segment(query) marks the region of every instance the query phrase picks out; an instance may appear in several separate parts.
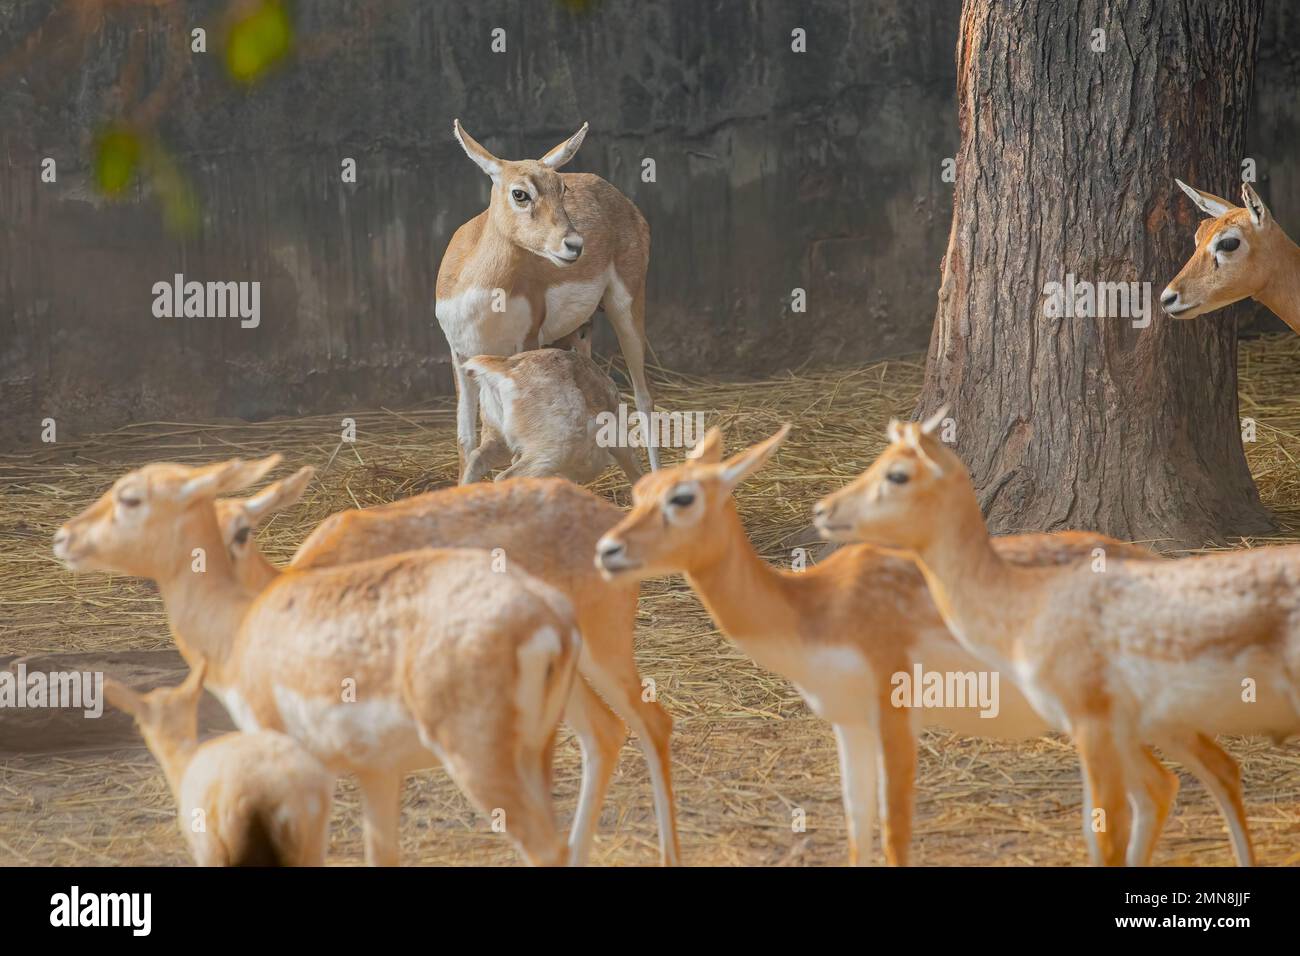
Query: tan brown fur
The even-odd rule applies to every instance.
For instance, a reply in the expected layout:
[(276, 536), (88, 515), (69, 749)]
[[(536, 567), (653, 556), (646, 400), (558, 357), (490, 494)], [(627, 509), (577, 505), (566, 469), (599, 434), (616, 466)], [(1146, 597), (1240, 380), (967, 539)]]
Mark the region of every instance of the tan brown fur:
[[(1300, 546), (1192, 556), (1175, 562), (1112, 561), (1101, 574), (1085, 566), (1029, 569), (1012, 566), (1000, 556), (986, 528), (966, 470), (953, 452), (915, 424), (891, 427), (891, 445), (861, 478), (819, 503), (815, 518), (826, 537), (892, 547), (914, 557), (945, 620), (966, 649), (1009, 673), (1050, 725), (1074, 736), (1091, 785), (1114, 827), (1128, 820), (1115, 795), (1122, 790), (1137, 807), (1128, 861), (1145, 864), (1173, 793), (1150, 769), (1143, 749), (1152, 743), (1187, 765), (1211, 790), (1227, 820), (1239, 863), (1253, 860), (1235, 765), (1210, 739), (1216, 733), (1258, 733), (1280, 738), (1300, 731)], [(1257, 683), (1257, 697), (1251, 700), (1242, 690), (1245, 679)], [(1104, 840), (1101, 854), (1115, 860)]]
[[(400, 785), (405, 772), (440, 762), (483, 813), (505, 812), (506, 833), (530, 863), (561, 863), (564, 847), (556, 834), (548, 789), (551, 738), (569, 690), (581, 643), (569, 599), (518, 568), (497, 569), (485, 551), (424, 549), (346, 566), (284, 574), (258, 593), (250, 593), (237, 576), (220, 532), (214, 500), (255, 483), (279, 460), (274, 456), (256, 463), (234, 460), (202, 468), (156, 463), (131, 472), (55, 536), (55, 555), (75, 570), (105, 570), (151, 578), (158, 583), (178, 647), (191, 664), (208, 661), (206, 686), (221, 699), (241, 729), (285, 732), (335, 773), (355, 773), (362, 788), (366, 821), (366, 856), (371, 864), (396, 864)], [(193, 569), (195, 548), (206, 556), (203, 571)]]
[[(562, 341), (586, 323), (598, 306), (603, 308), (615, 331), (632, 380), (638, 409), (648, 414), (653, 408), (645, 374), (645, 277), (649, 262), (650, 230), (643, 216), (630, 200), (604, 179), (589, 173), (560, 173), (555, 170), (570, 160), (584, 139), (587, 126), (539, 160), (508, 161), (493, 156), (455, 122), (452, 130), (467, 154), (493, 181), (489, 208), (456, 230), (442, 259), (436, 286), (436, 314), (449, 343), (458, 394), (458, 441), (463, 465), (475, 446), (478, 406), (477, 388), (463, 373), (462, 363), (475, 355), (508, 355)], [(566, 262), (567, 243), (580, 243), (580, 252)], [(529, 198), (521, 205), (511, 197), (517, 189)], [(502, 311), (493, 296), (499, 291), (508, 305)], [(651, 448), (651, 466), (658, 466), (656, 449)]]
[[(1177, 181), (1207, 218), (1198, 225), (1195, 236), (1196, 250), (1161, 296), (1166, 312), (1179, 319), (1192, 319), (1249, 297), (1265, 305), (1294, 330), (1300, 332), (1300, 249), (1284, 232), (1248, 183), (1242, 183), (1243, 208)], [(1232, 251), (1217, 251), (1222, 238), (1239, 238), (1241, 245)]]
[[(313, 757), (286, 735), (268, 731), (226, 734), (199, 744), (197, 737), (197, 710), (202, 693), (205, 665), (201, 665), (178, 687), (156, 689), (142, 695), (111, 679), (105, 682), (105, 695), (112, 705), (133, 715), (148, 746), (162, 768), (178, 808), (178, 825), (196, 863), (202, 866), (266, 865), (323, 866), (327, 846), (334, 777)], [(257, 845), (259, 833), (270, 845)]]
[[(868, 805), (875, 785), (870, 766), (879, 763), (882, 795), (881, 836), (886, 862), (897, 865), (908, 861), (917, 730), (922, 723), (995, 736), (1032, 736), (1050, 729), (1011, 686), (1001, 688), (1001, 713), (995, 718), (894, 707), (890, 698), (892, 676), (921, 663), (928, 669), (943, 667), (934, 655), (965, 670), (978, 666), (956, 645), (929, 597), (924, 580), (911, 562), (863, 545), (844, 547), (801, 573), (774, 568), (757, 556), (743, 529), (731, 495), (734, 484), (760, 466), (779, 446), (785, 431), (724, 463), (721, 459), (721, 436), (714, 428), (702, 443), (696, 460), (647, 475), (634, 488), (634, 509), (598, 544), (598, 561), (614, 583), (682, 571), (723, 632), (759, 664), (784, 675), (797, 685), (816, 713), (834, 724), (840, 745), (852, 863), (869, 862), (873, 813)], [(997, 539), (996, 548), (1007, 560), (1021, 564), (1067, 566), (1094, 558), (1100, 548), (1109, 560), (1155, 560), (1150, 551), (1098, 535), (1075, 533), (1061, 536), (1021, 535)], [(864, 674), (838, 677), (846, 651), (863, 661)], [(689, 491), (691, 504), (673, 504), (674, 499)]]
[(251, 594), (259, 593), (279, 577), (281, 571), (267, 560), (256, 544), (253, 534), (271, 515), (285, 510), (298, 502), (316, 471), (312, 466), (306, 466), (288, 478), (275, 482), (249, 497), (218, 499), (215, 504), (218, 527), (236, 574), (242, 586)]
[[(672, 719), (658, 702), (643, 700), (642, 683), (632, 653), (639, 586), (633, 581), (606, 585), (590, 560), (597, 540), (623, 513), (607, 501), (567, 481), (556, 479), (515, 479), (490, 485), (476, 484), (424, 494), (374, 508), (340, 512), (325, 520), (298, 548), (291, 569), (325, 568), (426, 546), (462, 546), (502, 550), (502, 559), (531, 573), (571, 597), (583, 637), (583, 648), (578, 667), (584, 679), (575, 682), (564, 716), (578, 735), (584, 758), (583, 790), (570, 839), (571, 863), (585, 862), (603, 799), (627, 733), (624, 720), (634, 728), (650, 768), (660, 829), (660, 854), (663, 864), (676, 864), (680, 857), (672, 795), (670, 747)], [(231, 516), (223, 526), (232, 531), (250, 523), (251, 516), (236, 517), (242, 502), (255, 500), (260, 517), (297, 499), (274, 485), (249, 498), (219, 501), (217, 508)], [(236, 551), (235, 569), (259, 590), (279, 571), (268, 563), (251, 540), (247, 548)]]
[(620, 397), (614, 384), (589, 357), (578, 351), (544, 348), (505, 357), (478, 356), (463, 363), (466, 373), (479, 384), (482, 422), (480, 445), (468, 456), (465, 483), (481, 480), (492, 468), (504, 468), (496, 480), (514, 477), (562, 477), (581, 484), (597, 479), (611, 464), (617, 463), (632, 484), (642, 475), (634, 449), (620, 444), (602, 448), (597, 441), (599, 430), (598, 416), (605, 412), (617, 419)]

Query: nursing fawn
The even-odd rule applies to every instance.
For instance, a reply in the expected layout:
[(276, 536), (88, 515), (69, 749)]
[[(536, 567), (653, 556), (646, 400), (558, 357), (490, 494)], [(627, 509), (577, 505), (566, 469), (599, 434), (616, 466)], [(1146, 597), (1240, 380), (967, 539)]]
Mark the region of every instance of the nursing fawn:
[(864, 541), (903, 552), (915, 559), (946, 622), (962, 646), (1015, 681), (1035, 709), (1055, 729), (1070, 734), (1080, 757), (1094, 809), (1084, 828), (1104, 863), (1146, 865), (1172, 802), (1177, 782), (1151, 756), (1146, 745), (1154, 745), (1189, 768), (1209, 789), (1226, 817), (1238, 863), (1253, 862), (1237, 764), (1212, 738), (1217, 734), (1262, 734), (1281, 739), (1300, 730), (1300, 547), (1271, 547), (1190, 557), (1175, 561), (1112, 561), (1101, 574), (1088, 566), (1025, 568), (1009, 565), (990, 538), (966, 469), (955, 454), (930, 434), (943, 413), (922, 425), (890, 423), (889, 446), (863, 476), (818, 504), (814, 517), (824, 536), (838, 541)]
[(481, 480), (492, 468), (505, 468), (497, 476), (498, 481), (513, 477), (563, 477), (580, 484), (594, 480), (616, 462), (632, 484), (642, 475), (635, 450), (620, 442), (600, 443), (602, 414), (617, 421), (620, 397), (612, 380), (587, 356), (578, 351), (547, 348), (523, 352), (507, 358), (484, 355), (467, 360), (463, 366), (465, 374), (477, 382), (481, 407), (481, 438), (479, 446), (468, 456), (464, 483)]
[[(297, 550), (290, 570), (327, 567), (425, 546), (499, 548), (501, 557), (569, 595), (575, 609), (583, 643), (578, 665), (582, 680), (575, 680), (563, 717), (578, 737), (583, 757), (582, 787), (569, 840), (571, 864), (583, 864), (588, 857), (602, 804), (630, 724), (648, 765), (659, 832), (661, 862), (671, 866), (679, 862), (670, 762), (671, 717), (651, 696), (648, 700), (632, 653), (639, 586), (634, 580), (605, 584), (589, 559), (597, 539), (623, 516), (617, 507), (572, 483), (558, 479), (517, 479), (493, 484), (476, 484), (424, 494), (383, 506), (339, 512), (322, 522)], [(295, 502), (311, 473), (308, 468), (247, 498), (218, 501), (222, 529), (236, 572), (248, 586), (260, 590), (280, 573), (259, 551), (250, 532), (268, 515)]]
[(133, 716), (151, 753), (159, 763), (178, 807), (178, 824), (196, 863), (201, 866), (323, 866), (335, 777), (291, 738), (276, 732), (229, 733), (198, 744), (197, 717), (206, 666), (200, 662), (181, 685), (140, 694), (113, 679), (105, 680), (104, 691), (109, 703)]
[[(647, 475), (635, 486), (633, 510), (597, 544), (596, 563), (612, 583), (682, 572), (721, 630), (757, 663), (793, 682), (813, 712), (833, 725), (838, 748), (851, 863), (869, 863), (878, 793), (882, 799), (881, 842), (888, 863), (907, 863), (910, 839), (917, 737), (921, 725), (942, 726), (972, 735), (1015, 738), (1041, 735), (1049, 729), (1013, 686), (999, 685), (994, 706), (985, 708), (974, 700), (945, 708), (914, 708), (894, 700), (898, 674), (911, 677), (919, 664), (924, 672), (974, 675), (981, 665), (952, 639), (928, 596), (923, 580), (910, 563), (864, 546), (842, 548), (801, 573), (774, 568), (760, 558), (746, 536), (732, 498), (733, 487), (768, 461), (783, 441), (789, 428), (723, 463), (721, 434), (712, 428), (686, 463)], [(1037, 564), (1070, 563), (1097, 556), (1151, 559), (1148, 551), (1097, 535), (1022, 535), (999, 540), (998, 548), (1012, 561)]]
[(122, 477), (97, 502), (61, 527), (54, 540), (54, 554), (74, 570), (101, 570), (150, 578), (157, 582), (177, 645), (192, 667), (207, 660), (206, 687), (222, 701), (240, 730), (275, 730), (293, 738), (334, 773), (355, 773), (362, 791), (367, 862), (394, 865), (398, 860), (399, 795), (404, 773), (441, 763), (479, 811), (504, 821), (505, 831), (529, 863), (561, 863), (565, 850), (554, 826), (550, 796), (550, 765), (554, 733), (570, 687), (580, 647), (577, 623), (568, 598), (519, 569), (501, 567), (487, 551), (423, 549), (335, 567), (283, 575), (256, 594), (235, 573), (220, 532), (214, 500), (255, 484), (279, 461), (274, 456), (257, 462), (234, 460), (199, 468), (170, 464), (147, 465)]

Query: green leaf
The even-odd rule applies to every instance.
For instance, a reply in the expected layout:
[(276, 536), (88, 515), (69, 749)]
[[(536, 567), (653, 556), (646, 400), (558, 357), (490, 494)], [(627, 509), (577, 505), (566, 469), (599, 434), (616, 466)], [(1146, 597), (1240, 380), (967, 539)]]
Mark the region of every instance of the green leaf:
[(102, 193), (109, 196), (118, 196), (130, 185), (139, 167), (141, 150), (140, 140), (133, 132), (120, 128), (109, 128), (99, 134), (95, 142), (94, 167), (95, 182)]
[(229, 74), (237, 81), (250, 84), (259, 80), (269, 70), (286, 57), (292, 44), (293, 28), (288, 12), (279, 0), (266, 0), (260, 7), (233, 24), (226, 41), (225, 60)]

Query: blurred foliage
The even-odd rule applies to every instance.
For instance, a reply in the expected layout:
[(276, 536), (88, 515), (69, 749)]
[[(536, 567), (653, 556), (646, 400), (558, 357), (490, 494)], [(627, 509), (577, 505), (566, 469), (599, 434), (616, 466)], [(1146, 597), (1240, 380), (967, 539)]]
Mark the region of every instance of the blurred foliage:
[(278, 0), (265, 0), (261, 4), (232, 23), (225, 43), (225, 62), (230, 76), (238, 82), (250, 84), (258, 81), (288, 55), (293, 41), (293, 24), (285, 4)]
[(137, 178), (145, 176), (162, 204), (165, 225), (175, 234), (188, 235), (196, 231), (200, 221), (197, 197), (175, 161), (155, 137), (147, 137), (125, 126), (115, 125), (106, 128), (95, 137), (93, 167), (95, 185), (102, 194), (110, 198), (119, 198)]
[(147, 151), (147, 162), (153, 186), (162, 204), (165, 224), (174, 235), (187, 236), (196, 233), (200, 225), (200, 209), (197, 195), (173, 158), (158, 142)]
[[(194, 60), (189, 54), (191, 3), (183, 0), (50, 0), (51, 12), (9, 53), (0, 57), (0, 83), (41, 64), (55, 75), (76, 76), (76, 63), (90, 54), (110, 25), (123, 20), (132, 39), (111, 90), (116, 114), (91, 136), (90, 186), (107, 199), (121, 199), (135, 183), (144, 181), (160, 201), (167, 228), (184, 234), (198, 229), (201, 211), (196, 193), (178, 161), (164, 149), (158, 129)], [(212, 18), (205, 22), (205, 30), (220, 30), (224, 39), (223, 58), (229, 79), (246, 87), (258, 82), (295, 52), (294, 0), (212, 0)], [(153, 36), (166, 38), (162, 75), (147, 92)], [(313, 47), (309, 39), (297, 54), (319, 56), (331, 46), (319, 42)]]
[(101, 193), (112, 198), (118, 196), (133, 182), (139, 168), (141, 153), (141, 141), (137, 134), (123, 127), (107, 127), (94, 138), (94, 180)]

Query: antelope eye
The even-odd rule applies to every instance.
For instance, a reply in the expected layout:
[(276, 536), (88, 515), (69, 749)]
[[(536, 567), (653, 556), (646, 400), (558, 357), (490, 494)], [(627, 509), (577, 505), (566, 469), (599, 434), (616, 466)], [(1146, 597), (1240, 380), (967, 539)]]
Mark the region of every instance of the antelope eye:
[(669, 504), (675, 507), (687, 507), (694, 503), (695, 499), (695, 495), (690, 492), (681, 492), (672, 496), (669, 500)]
[(126, 495), (121, 495), (118, 497), (118, 501), (123, 507), (130, 508), (134, 508), (141, 504), (141, 498), (133, 497)]
[(245, 526), (239, 529), (235, 534), (233, 538), (234, 543), (242, 546), (247, 542), (251, 532), (251, 527)]
[(1216, 251), (1221, 252), (1230, 252), (1236, 250), (1240, 245), (1240, 239), (1233, 237), (1222, 239), (1216, 246)]
[(886, 479), (892, 483), (901, 485), (906, 483), (910, 480), (910, 476), (906, 473), (899, 471), (895, 471), (886, 473)]
[(515, 202), (522, 204), (526, 204), (529, 200), (529, 194), (524, 190), (516, 188), (512, 190), (511, 195)]

